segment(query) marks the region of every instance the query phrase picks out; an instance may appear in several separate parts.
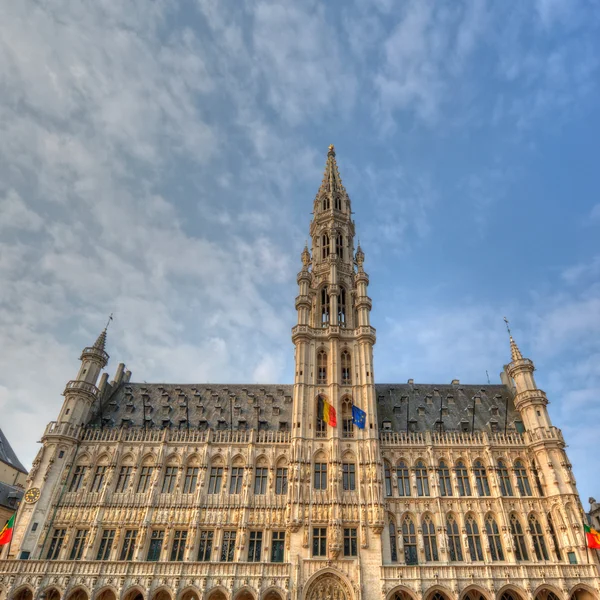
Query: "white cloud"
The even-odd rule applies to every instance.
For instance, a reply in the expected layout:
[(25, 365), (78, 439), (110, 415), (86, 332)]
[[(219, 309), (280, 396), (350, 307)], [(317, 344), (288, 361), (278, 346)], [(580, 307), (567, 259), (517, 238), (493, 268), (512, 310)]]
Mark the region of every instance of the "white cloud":
[(43, 219), (35, 212), (29, 209), (15, 190), (11, 189), (2, 197), (0, 197), (0, 230), (13, 229), (29, 231), (39, 231), (43, 225)]

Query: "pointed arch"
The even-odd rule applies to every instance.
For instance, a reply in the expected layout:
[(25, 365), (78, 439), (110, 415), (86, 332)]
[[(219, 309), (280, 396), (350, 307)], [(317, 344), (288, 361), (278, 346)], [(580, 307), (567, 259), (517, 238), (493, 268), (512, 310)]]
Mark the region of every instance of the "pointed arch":
[(408, 462), (404, 458), (400, 458), (397, 463), (396, 468), (397, 483), (398, 489), (398, 493), (400, 497), (411, 497), (410, 472)]
[(549, 556), (542, 527), (538, 516), (532, 511), (528, 516), (528, 527), (536, 556), (539, 561), (545, 560), (545, 561), (549, 560)]
[(488, 539), (492, 561), (504, 561), (504, 554), (500, 532), (495, 516), (491, 512), (486, 514), (485, 519), (485, 528)]
[(90, 600), (91, 596), (90, 590), (85, 586), (80, 584), (67, 591), (64, 596), (65, 600)]
[(191, 585), (186, 587), (185, 587), (179, 592), (177, 596), (177, 600), (201, 600), (202, 596), (201, 592), (196, 586)]
[(342, 413), (342, 437), (347, 438), (354, 438), (354, 427), (352, 415), (352, 399), (348, 396), (344, 396), (341, 401)]
[(303, 600), (316, 600), (327, 595), (333, 595), (326, 592), (335, 590), (338, 591), (338, 596), (339, 600), (354, 600), (353, 587), (347, 576), (339, 570), (332, 567), (325, 567), (314, 574), (308, 579), (304, 587), (304, 591)]
[(398, 533), (394, 516), (390, 513), (388, 516), (388, 530), (390, 546), (390, 558), (391, 562), (396, 563), (398, 562), (397, 539)]
[(194, 452), (185, 457), (185, 462), (186, 466), (191, 467), (199, 467), (200, 465), (200, 459), (199, 455), (195, 452)]
[(497, 596), (498, 600), (525, 600), (528, 596), (524, 589), (519, 586), (512, 584), (508, 584), (503, 587), (499, 591)]
[(509, 517), (511, 533), (515, 550), (515, 556), (518, 561), (525, 561), (529, 560), (527, 548), (525, 540), (524, 531), (520, 520), (517, 514), (513, 512)]
[(433, 517), (429, 511), (423, 514), (421, 521), (421, 526), (425, 551), (425, 558), (427, 562), (436, 562), (439, 560), (438, 553), (438, 549), (435, 524)]
[(513, 467), (515, 474), (518, 489), (521, 496), (531, 496), (532, 494), (531, 488), (527, 471), (524, 461), (519, 458), (514, 461)]
[(40, 597), (44, 596), (46, 600), (61, 600), (63, 595), (61, 590), (58, 586), (54, 585), (50, 585), (43, 589), (40, 594)]
[(454, 596), (451, 590), (445, 586), (440, 584), (436, 584), (428, 589), (423, 595), (424, 600), (453, 600)]
[(490, 490), (487, 472), (485, 465), (482, 459), (479, 458), (474, 461), (473, 466), (473, 472), (475, 477), (475, 481), (478, 494), (481, 497), (485, 497), (490, 496)]
[(257, 595), (255, 590), (248, 585), (244, 585), (236, 591), (233, 597), (233, 600), (257, 600)]
[(320, 325), (323, 327), (328, 327), (330, 320), (330, 302), (329, 291), (327, 285), (325, 285), (321, 288), (320, 295), (320, 306), (321, 320)]
[(338, 325), (343, 328), (345, 328), (347, 324), (347, 294), (345, 286), (341, 285), (340, 284), (337, 299)]
[(93, 596), (93, 600), (118, 600), (119, 596), (117, 588), (112, 585), (106, 585), (95, 591)]
[(284, 590), (279, 587), (275, 586), (271, 586), (262, 593), (261, 600), (284, 600), (287, 598), (287, 594)]
[(462, 458), (458, 458), (455, 463), (455, 473), (457, 481), (459, 496), (472, 496), (471, 488), (468, 471), (465, 462)]
[(563, 600), (564, 596), (563, 592), (555, 586), (547, 583), (545, 583), (536, 588), (533, 594), (534, 600)]
[(578, 583), (570, 590), (568, 596), (570, 600), (598, 600), (598, 594), (596, 590), (590, 586), (586, 584), (582, 583)]
[(510, 497), (513, 496), (513, 491), (512, 484), (507, 465), (505, 458), (499, 458), (497, 462), (497, 470), (498, 478), (500, 486), (500, 492), (502, 496), (506, 496)]
[(440, 496), (447, 497), (453, 495), (452, 490), (452, 486), (450, 474), (450, 470), (447, 463), (444, 459), (440, 459), (438, 463), (438, 479), (440, 494)]
[(417, 543), (415, 520), (411, 513), (404, 513), (402, 520), (402, 532), (405, 560), (405, 564), (410, 565), (414, 565), (418, 564)]
[(11, 594), (10, 599), (13, 600), (33, 600), (34, 594), (33, 589), (30, 585), (26, 584), (19, 587)]
[(327, 384), (328, 380), (328, 356), (326, 350), (322, 347), (317, 353), (317, 384)]
[(469, 553), (472, 561), (483, 561), (483, 553), (480, 534), (480, 529), (475, 515), (472, 511), (465, 515), (465, 527), (467, 538)]
[(341, 379), (342, 385), (350, 385), (352, 382), (352, 359), (351, 352), (346, 348), (342, 350), (340, 358), (341, 372)]
[(121, 596), (121, 600), (146, 600), (146, 594), (145, 589), (138, 585), (132, 585), (127, 588), (122, 592)]
[(418, 600), (416, 595), (414, 591), (404, 585), (398, 585), (391, 590), (387, 595), (386, 600)]
[(462, 592), (460, 596), (460, 600), (494, 600), (490, 595), (489, 590), (487, 590), (481, 586), (476, 584), (471, 584), (466, 587)]
[[(322, 259), (324, 260), (328, 258), (330, 254), (330, 238), (328, 233), (324, 232), (321, 237), (321, 241)], [(330, 199), (327, 199), (328, 204)]]
[(230, 595), (228, 589), (221, 585), (219, 585), (212, 588), (205, 593), (206, 600), (229, 600)]
[(453, 512), (449, 512), (446, 516), (446, 532), (448, 540), (448, 557), (451, 562), (463, 562), (463, 553), (458, 521), (456, 516)]
[(430, 496), (429, 482), (426, 464), (424, 460), (418, 459), (415, 464), (414, 469), (418, 496)]

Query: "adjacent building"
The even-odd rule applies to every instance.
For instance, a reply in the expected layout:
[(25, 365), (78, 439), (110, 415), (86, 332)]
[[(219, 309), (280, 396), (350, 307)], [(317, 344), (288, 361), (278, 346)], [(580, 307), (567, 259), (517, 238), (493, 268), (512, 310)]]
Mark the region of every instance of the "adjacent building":
[(17, 509), (23, 495), (28, 473), (25, 468), (19, 460), (7, 439), (2, 430), (0, 428), (0, 531)]
[(111, 382), (103, 371), (108, 362), (106, 329), (81, 355), (79, 373), (65, 386), (63, 408), (43, 433), (41, 447), (28, 477), (25, 501), (19, 511), (9, 560), (0, 561), (0, 600), (314, 600), (599, 600), (600, 582), (596, 559), (587, 553), (583, 528), (585, 518), (561, 432), (549, 419), (546, 394), (536, 386), (533, 362), (524, 356), (511, 336), (500, 384), (466, 385), (457, 380), (445, 384), (377, 383), (373, 352), (377, 334), (371, 323), (365, 252), (356, 246), (350, 199), (341, 181), (333, 146), (329, 148), (323, 180), (314, 201), (309, 246), (303, 249), (298, 277), (297, 320), (292, 329), (296, 366), (293, 384), (198, 385), (134, 382), (121, 363)]

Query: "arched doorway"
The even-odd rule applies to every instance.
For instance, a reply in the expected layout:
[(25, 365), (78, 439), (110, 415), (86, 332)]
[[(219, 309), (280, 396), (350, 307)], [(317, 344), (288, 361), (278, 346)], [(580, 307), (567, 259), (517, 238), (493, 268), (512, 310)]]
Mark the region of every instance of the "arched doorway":
[(274, 590), (269, 590), (263, 595), (262, 600), (283, 600), (282, 596), (281, 595), (278, 591)]
[(199, 600), (199, 594), (193, 589), (188, 589), (183, 591), (183, 592), (180, 596), (180, 600)]
[(144, 600), (144, 595), (141, 590), (140, 588), (134, 587), (135, 588), (130, 588), (125, 594), (123, 597), (123, 600)]
[(28, 587), (24, 587), (19, 590), (12, 596), (12, 600), (33, 600), (33, 594), (32, 590)]
[(243, 589), (237, 593), (234, 598), (234, 600), (255, 600), (253, 594), (247, 589)]
[(435, 590), (427, 596), (427, 600), (449, 600), (449, 598), (445, 593), (440, 590)]
[(521, 595), (511, 589), (507, 590), (506, 590), (499, 596), (499, 600), (523, 600)]
[(74, 590), (67, 595), (67, 600), (89, 600), (89, 598), (88, 594), (85, 589), (84, 589), (80, 587)]
[(578, 585), (570, 592), (569, 596), (569, 600), (597, 600), (597, 595), (585, 586)]
[(156, 590), (152, 596), (152, 600), (172, 600), (172, 597), (168, 590), (164, 588), (163, 588)]
[(60, 591), (56, 588), (52, 587), (54, 588), (47, 588), (42, 595), (44, 598), (44, 600), (60, 600), (61, 596)]
[(215, 589), (208, 593), (207, 600), (227, 600), (227, 596), (225, 592), (221, 589)]
[(332, 573), (324, 573), (313, 580), (308, 588), (305, 596), (305, 600), (321, 600), (326, 597), (329, 600), (352, 600), (352, 594), (340, 577)]
[(461, 600), (489, 600), (484, 593), (478, 589), (474, 587), (464, 592), (462, 596), (461, 595)]
[(389, 595), (387, 600), (414, 600), (414, 598), (409, 592), (402, 589), (399, 589), (395, 590)]
[(558, 595), (551, 590), (547, 589), (542, 589), (537, 592), (535, 596), (535, 600), (561, 600)]
[(100, 591), (96, 596), (95, 600), (117, 600), (115, 592), (111, 589), (110, 588), (106, 588), (106, 589)]

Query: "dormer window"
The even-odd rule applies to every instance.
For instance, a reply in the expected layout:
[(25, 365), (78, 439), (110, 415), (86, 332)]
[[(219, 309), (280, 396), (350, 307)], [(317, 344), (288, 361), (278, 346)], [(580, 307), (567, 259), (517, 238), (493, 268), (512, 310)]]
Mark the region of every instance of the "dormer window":
[(388, 432), (392, 431), (392, 425), (391, 421), (387, 420), (386, 420), (382, 422), (382, 430), (386, 432)]

